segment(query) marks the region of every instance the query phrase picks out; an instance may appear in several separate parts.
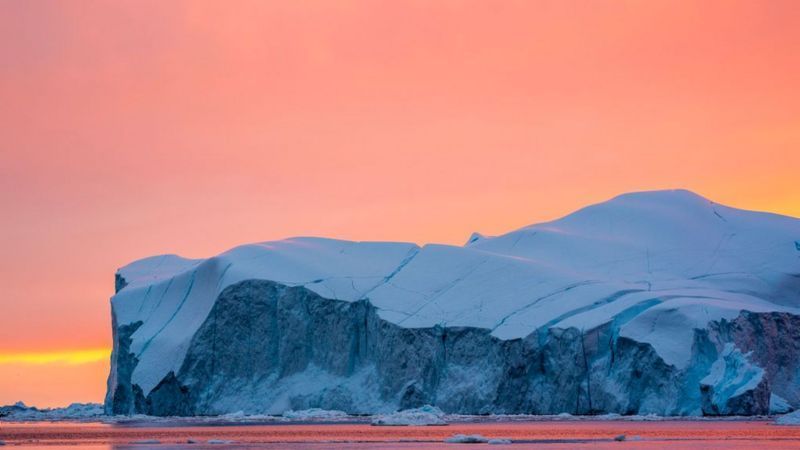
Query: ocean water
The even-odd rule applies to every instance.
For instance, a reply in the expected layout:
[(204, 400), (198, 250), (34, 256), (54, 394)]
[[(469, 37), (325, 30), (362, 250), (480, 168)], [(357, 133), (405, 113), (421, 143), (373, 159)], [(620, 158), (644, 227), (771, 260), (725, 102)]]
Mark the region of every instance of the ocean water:
[[(165, 422), (154, 423), (142, 422), (122, 424), (49, 422), (23, 423), (0, 423), (0, 438), (8, 448), (18, 448), (27, 450), (64, 448), (77, 449), (251, 449), (383, 449), (451, 449), (485, 447), (489, 444), (460, 444), (444, 443), (445, 439), (455, 434), (479, 434), (488, 438), (504, 438), (513, 441), (507, 445), (491, 445), (491, 448), (509, 447), (515, 449), (532, 448), (553, 450), (572, 449), (800, 449), (800, 427), (778, 426), (767, 420), (737, 420), (617, 421), (574, 420), (568, 421), (481, 421), (450, 424), (446, 426), (378, 427), (363, 423), (297, 423), (200, 426)], [(626, 438), (622, 441), (614, 440), (623, 434)], [(213, 443), (209, 442), (232, 441), (228, 443)]]

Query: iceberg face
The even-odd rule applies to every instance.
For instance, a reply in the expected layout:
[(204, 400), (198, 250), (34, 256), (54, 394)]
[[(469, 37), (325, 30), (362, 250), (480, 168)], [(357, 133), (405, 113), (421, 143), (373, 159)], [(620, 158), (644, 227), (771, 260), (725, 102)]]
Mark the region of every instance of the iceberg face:
[(474, 234), (463, 247), (300, 238), (241, 246), (206, 260), (191, 260), (172, 255), (150, 257), (119, 269), (116, 278), (117, 293), (112, 299), (114, 346), (106, 403), (108, 414), (186, 415), (231, 413), (272, 414), (316, 408), (362, 414), (388, 413), (430, 405), (449, 413), (593, 414), (598, 413), (680, 415), (766, 414), (779, 398), (783, 408), (800, 408), (800, 253), (797, 249), (800, 219), (723, 207), (684, 190), (627, 194), (548, 223), (533, 225), (495, 238)]

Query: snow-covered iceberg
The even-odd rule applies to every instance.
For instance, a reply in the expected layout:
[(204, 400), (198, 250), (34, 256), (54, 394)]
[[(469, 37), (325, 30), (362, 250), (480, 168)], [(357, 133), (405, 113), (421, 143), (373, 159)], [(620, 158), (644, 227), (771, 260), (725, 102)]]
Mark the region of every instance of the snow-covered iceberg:
[(117, 293), (112, 299), (114, 346), (105, 407), (108, 414), (197, 415), (232, 413), (273, 414), (316, 408), (359, 414), (380, 414), (431, 404), (448, 413), (729, 415), (769, 413), (771, 397), (797, 409), (800, 401), (800, 219), (724, 207), (685, 190), (628, 194), (588, 207), (556, 221), (533, 225), (494, 238), (475, 234), (462, 246), (297, 238), (241, 246), (208, 259), (191, 260), (172, 255), (148, 257), (117, 270)]

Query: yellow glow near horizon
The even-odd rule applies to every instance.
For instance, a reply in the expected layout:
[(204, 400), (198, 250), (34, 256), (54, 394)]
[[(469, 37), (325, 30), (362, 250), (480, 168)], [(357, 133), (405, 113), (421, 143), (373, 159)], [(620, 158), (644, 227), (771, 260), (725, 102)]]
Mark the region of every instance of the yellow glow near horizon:
[(101, 348), (97, 349), (90, 349), (38, 352), (0, 353), (0, 364), (29, 364), (33, 365), (56, 364), (77, 365), (97, 362), (108, 359), (110, 356), (111, 350), (107, 348)]

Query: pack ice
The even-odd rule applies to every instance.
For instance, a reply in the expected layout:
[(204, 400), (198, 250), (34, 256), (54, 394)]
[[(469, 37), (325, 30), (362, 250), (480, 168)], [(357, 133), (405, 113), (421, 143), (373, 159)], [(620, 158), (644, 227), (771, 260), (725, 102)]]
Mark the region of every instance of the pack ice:
[(240, 246), (212, 258), (195, 260), (169, 255), (146, 258), (119, 269), (112, 307), (114, 345), (105, 406), (107, 414), (206, 415), (230, 413), (271, 414), (314, 408), (370, 415), (432, 404), (447, 413), (734, 415), (767, 414), (772, 406), (800, 408), (800, 219), (721, 206), (690, 192), (679, 190), (626, 194), (551, 222), (529, 226), (494, 238), (475, 233), (464, 246), (297, 238)]

